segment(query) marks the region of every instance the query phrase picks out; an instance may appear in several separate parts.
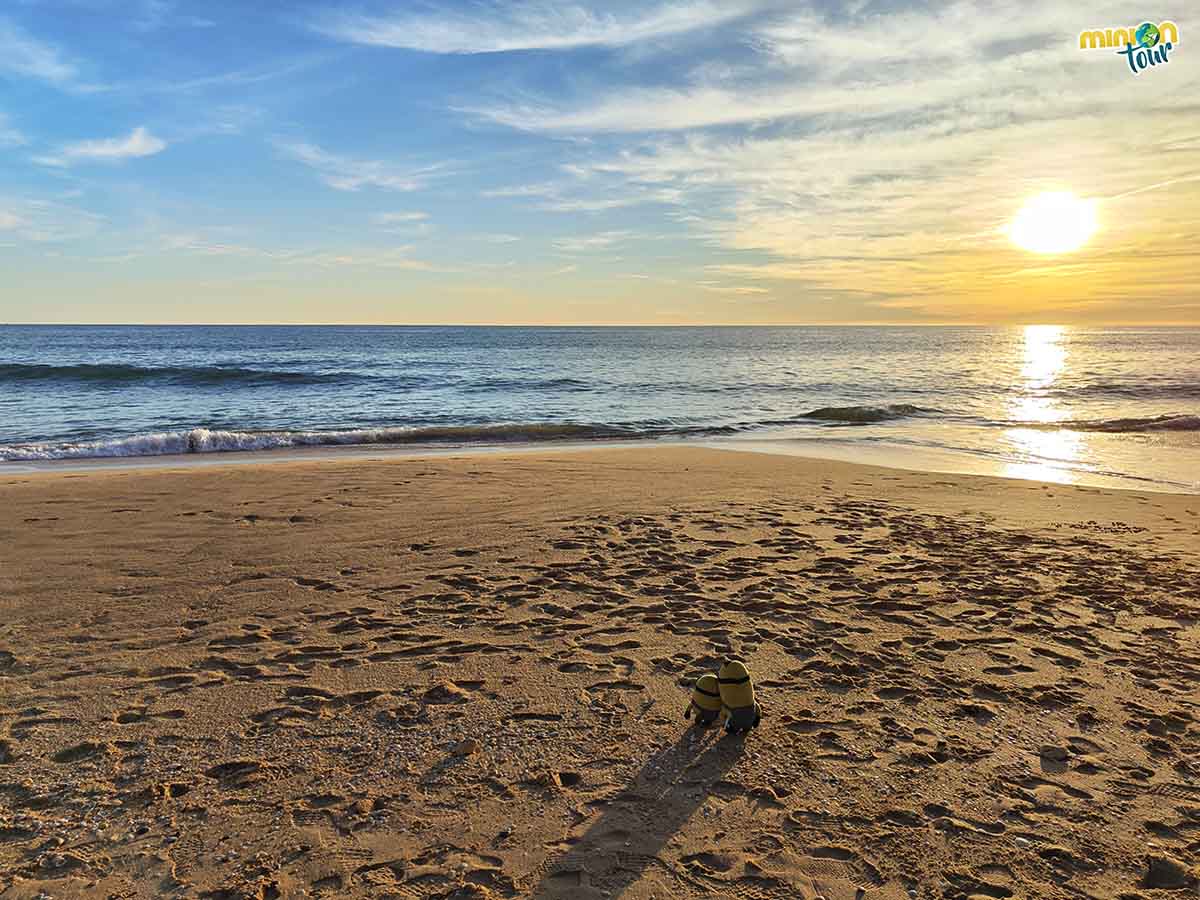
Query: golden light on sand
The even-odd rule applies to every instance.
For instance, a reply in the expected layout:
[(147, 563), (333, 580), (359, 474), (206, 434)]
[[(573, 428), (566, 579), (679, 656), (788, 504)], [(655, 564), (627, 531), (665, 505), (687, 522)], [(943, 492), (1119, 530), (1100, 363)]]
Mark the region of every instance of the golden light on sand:
[(1080, 199), (1070, 192), (1046, 192), (1030, 198), (1021, 208), (1009, 226), (1009, 237), (1015, 245), (1028, 251), (1043, 254), (1053, 254), (1071, 252), (1083, 246), (1098, 228), (1096, 201)]

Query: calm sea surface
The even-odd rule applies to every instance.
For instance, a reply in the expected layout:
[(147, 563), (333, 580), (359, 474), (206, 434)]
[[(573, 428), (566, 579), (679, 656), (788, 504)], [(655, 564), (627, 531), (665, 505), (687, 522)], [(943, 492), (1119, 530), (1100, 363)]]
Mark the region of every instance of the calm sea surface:
[(0, 330), (0, 468), (40, 461), (356, 444), (449, 445), (628, 439), (685, 439), (947, 471), (978, 471), (1059, 481), (1200, 491), (1200, 328), (883, 328), (853, 327), (718, 328), (218, 327), (13, 327)]

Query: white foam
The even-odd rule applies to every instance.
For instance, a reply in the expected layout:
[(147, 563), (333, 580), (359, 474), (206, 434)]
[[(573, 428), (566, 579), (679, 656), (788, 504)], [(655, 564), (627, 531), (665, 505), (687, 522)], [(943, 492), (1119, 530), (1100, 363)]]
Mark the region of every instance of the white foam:
[(530, 425), (508, 425), (414, 428), (381, 428), (334, 431), (273, 431), (255, 432), (200, 429), (153, 433), (108, 440), (72, 443), (34, 443), (0, 446), (0, 461), (36, 461), (157, 456), (179, 454), (269, 450), (293, 447), (336, 446), (433, 442), (461, 443), (575, 439), (626, 436), (621, 430), (583, 425), (560, 424)]

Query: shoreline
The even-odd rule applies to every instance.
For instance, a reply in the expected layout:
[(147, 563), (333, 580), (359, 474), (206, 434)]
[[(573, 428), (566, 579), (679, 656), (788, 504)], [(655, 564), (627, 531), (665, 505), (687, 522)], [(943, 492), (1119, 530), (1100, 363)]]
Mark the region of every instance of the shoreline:
[(102, 471), (163, 470), (303, 462), (467, 456), (489, 456), (546, 452), (587, 452), (613, 449), (702, 448), (840, 462), (928, 474), (967, 475), (1066, 485), (1172, 494), (1200, 494), (1200, 479), (1191, 484), (1154, 478), (1065, 467), (1035, 462), (1021, 462), (972, 450), (913, 446), (900, 443), (869, 444), (841, 438), (787, 438), (749, 437), (732, 439), (644, 438), (453, 444), (359, 444), (186, 453), (23, 461), (0, 461), (0, 477), (6, 474), (45, 474)]
[[(0, 896), (315, 896), (622, 898), (733, 896), (909, 899), (946, 895), (1048, 896), (1067, 870), (1074, 888), (1099, 897), (1138, 891), (1147, 875), (1147, 852), (1186, 861), (1194, 835), (1183, 812), (1200, 802), (1200, 706), (1193, 688), (1200, 676), (1200, 497), (971, 476), (951, 476), (796, 457), (664, 446), (351, 459), (148, 470), (112, 469), (0, 476), (0, 688)], [(691, 681), (732, 652), (748, 660), (767, 716), (745, 739), (693, 729), (681, 718)]]

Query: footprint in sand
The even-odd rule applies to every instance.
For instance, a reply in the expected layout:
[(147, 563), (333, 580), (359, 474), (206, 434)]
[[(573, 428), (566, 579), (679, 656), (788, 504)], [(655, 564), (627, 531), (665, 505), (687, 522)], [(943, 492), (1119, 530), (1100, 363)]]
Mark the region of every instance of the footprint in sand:
[(51, 758), (54, 762), (62, 764), (72, 764), (83, 761), (99, 758), (113, 753), (116, 749), (111, 745), (86, 741), (63, 749), (54, 754)]
[(117, 724), (134, 724), (143, 723), (155, 719), (177, 720), (186, 717), (187, 713), (184, 709), (173, 709), (155, 713), (151, 713), (145, 708), (123, 711), (115, 716)]
[(228, 790), (238, 790), (246, 788), (273, 777), (276, 773), (275, 767), (259, 760), (243, 759), (222, 763), (205, 770), (205, 775), (219, 782), (220, 788)]

